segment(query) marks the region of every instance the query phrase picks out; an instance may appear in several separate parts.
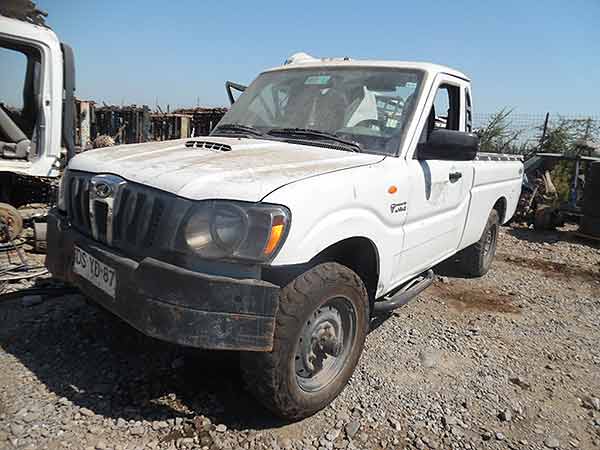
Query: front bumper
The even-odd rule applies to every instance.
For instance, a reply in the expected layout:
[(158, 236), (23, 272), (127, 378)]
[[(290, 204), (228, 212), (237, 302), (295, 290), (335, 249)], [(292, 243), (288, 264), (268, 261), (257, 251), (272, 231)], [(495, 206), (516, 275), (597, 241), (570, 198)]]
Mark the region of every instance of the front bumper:
[[(144, 258), (138, 261), (118, 254), (113, 250), (86, 237), (69, 226), (65, 217), (56, 210), (51, 210), (48, 219), (47, 239), (48, 243), (46, 265), (53, 276), (76, 286), (86, 295), (145, 334), (163, 340), (187, 346), (210, 349), (256, 351), (268, 351), (272, 349), (275, 320), (279, 298), (279, 287), (265, 281), (253, 279), (239, 279), (205, 274), (192, 271), (151, 258)], [(115, 299), (110, 296), (73, 271), (73, 258), (75, 245), (89, 253), (115, 270), (117, 278)]]

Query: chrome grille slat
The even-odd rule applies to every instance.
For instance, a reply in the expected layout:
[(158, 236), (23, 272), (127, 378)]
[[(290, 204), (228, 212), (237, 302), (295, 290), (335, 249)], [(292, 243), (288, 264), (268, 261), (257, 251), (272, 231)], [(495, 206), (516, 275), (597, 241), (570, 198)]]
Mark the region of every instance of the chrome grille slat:
[[(152, 252), (156, 242), (155, 238), (161, 231), (168, 235), (173, 226), (168, 226), (171, 220), (165, 211), (174, 201), (185, 201), (169, 194), (151, 188), (128, 182), (112, 175), (95, 175), (71, 170), (66, 181), (68, 199), (67, 204), (67, 213), (72, 226), (83, 234), (105, 244), (133, 254), (147, 254)], [(115, 190), (110, 196), (99, 197), (95, 191), (97, 183), (111, 182)]]

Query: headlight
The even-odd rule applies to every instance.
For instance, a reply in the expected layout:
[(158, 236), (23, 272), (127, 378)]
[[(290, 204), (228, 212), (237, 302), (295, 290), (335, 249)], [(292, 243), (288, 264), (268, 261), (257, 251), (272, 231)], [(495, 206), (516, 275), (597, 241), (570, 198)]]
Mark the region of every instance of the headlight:
[(286, 207), (278, 205), (256, 204), (228, 201), (203, 201), (194, 206), (183, 228), (183, 233), (186, 246), (202, 257), (213, 259), (218, 258), (248, 260), (260, 262), (264, 262), (273, 258), (283, 243), (289, 227), (290, 219), (290, 214)]
[(57, 206), (60, 211), (66, 211), (66, 201), (65, 194), (67, 181), (66, 183), (67, 171), (66, 169), (61, 176), (59, 180)]

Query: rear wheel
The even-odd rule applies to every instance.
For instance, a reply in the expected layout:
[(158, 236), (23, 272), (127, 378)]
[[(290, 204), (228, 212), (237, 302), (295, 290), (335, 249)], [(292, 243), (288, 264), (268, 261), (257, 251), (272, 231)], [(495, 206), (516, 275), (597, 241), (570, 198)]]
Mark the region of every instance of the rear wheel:
[(480, 240), (463, 250), (458, 254), (460, 267), (461, 272), (468, 276), (475, 277), (480, 277), (486, 274), (490, 269), (496, 252), (499, 229), (499, 215), (496, 210), (492, 210), (490, 214), (485, 228)]
[(0, 243), (5, 243), (16, 239), (21, 233), (23, 229), (23, 223), (22, 218), (18, 210), (9, 204), (4, 203), (0, 203)]
[(242, 371), (247, 387), (258, 400), (278, 415), (288, 419), (299, 419), (313, 414), (326, 406), (342, 391), (352, 374), (361, 354), (368, 328), (369, 310), (368, 296), (362, 280), (351, 269), (336, 263), (323, 263), (300, 275), (282, 290), (274, 335), (273, 351), (266, 353), (243, 353), (241, 359)]

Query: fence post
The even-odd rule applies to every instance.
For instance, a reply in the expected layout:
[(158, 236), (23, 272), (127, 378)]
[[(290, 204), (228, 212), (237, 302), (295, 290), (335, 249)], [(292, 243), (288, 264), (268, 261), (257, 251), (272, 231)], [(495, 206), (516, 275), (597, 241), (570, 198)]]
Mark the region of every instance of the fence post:
[(549, 119), (550, 114), (551, 113), (547, 112), (545, 118), (542, 133), (539, 144), (539, 149), (541, 150), (546, 136)]

